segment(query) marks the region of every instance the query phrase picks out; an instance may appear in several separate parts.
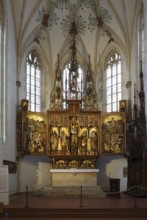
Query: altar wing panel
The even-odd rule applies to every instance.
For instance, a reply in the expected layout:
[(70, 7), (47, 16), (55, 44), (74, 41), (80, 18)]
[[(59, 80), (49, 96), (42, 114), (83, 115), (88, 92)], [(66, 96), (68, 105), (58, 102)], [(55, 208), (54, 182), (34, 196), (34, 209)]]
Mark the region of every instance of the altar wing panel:
[(126, 137), (125, 133), (126, 133), (125, 129), (126, 125), (126, 118), (125, 113), (121, 113), (117, 112), (118, 113), (113, 113), (105, 114), (101, 116), (102, 123), (101, 130), (101, 141), (102, 139), (101, 146), (101, 150), (103, 155), (123, 154), (125, 152), (126, 146)]

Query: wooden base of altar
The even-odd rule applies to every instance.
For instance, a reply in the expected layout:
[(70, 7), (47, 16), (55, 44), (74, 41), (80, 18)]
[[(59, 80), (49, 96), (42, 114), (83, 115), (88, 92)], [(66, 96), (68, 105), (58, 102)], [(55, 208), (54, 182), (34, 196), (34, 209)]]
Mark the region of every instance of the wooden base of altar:
[(97, 169), (51, 169), (50, 171), (52, 175), (51, 174), (52, 182), (52, 186), (97, 186), (97, 173), (100, 171)]

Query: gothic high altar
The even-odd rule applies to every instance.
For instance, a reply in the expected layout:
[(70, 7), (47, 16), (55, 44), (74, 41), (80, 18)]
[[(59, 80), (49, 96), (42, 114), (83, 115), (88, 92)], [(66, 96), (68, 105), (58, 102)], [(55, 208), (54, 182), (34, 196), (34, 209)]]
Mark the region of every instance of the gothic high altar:
[[(120, 111), (112, 113), (102, 113), (98, 104), (96, 91), (92, 76), (93, 75), (89, 56), (89, 61), (85, 73), (80, 67), (77, 61), (76, 52), (76, 44), (75, 38), (77, 34), (76, 25), (73, 21), (70, 32), (72, 39), (72, 44), (69, 49), (71, 50), (71, 56), (69, 65), (67, 65), (66, 69), (63, 73), (60, 68), (60, 60), (58, 54), (58, 62), (54, 86), (50, 96), (50, 109), (46, 112), (32, 112), (28, 111), (29, 104), (28, 100), (22, 100), (21, 105), (18, 109), (17, 132), (18, 130), (18, 155), (22, 156), (25, 155), (47, 155), (51, 159), (52, 165), (52, 180), (55, 185), (65, 179), (70, 184), (76, 183), (83, 184), (96, 185), (97, 181), (97, 174), (98, 170), (96, 164), (98, 158), (102, 155), (119, 155), (124, 153), (126, 144), (126, 112), (125, 114), (126, 106), (125, 100), (120, 101)], [(68, 180), (63, 175), (66, 171), (66, 176), (70, 172)], [(78, 175), (72, 175), (73, 173), (75, 174), (75, 168)], [(62, 177), (59, 182), (59, 175), (62, 175)], [(73, 180), (70, 183), (69, 179)]]
[[(60, 95), (52, 100), (54, 100), (56, 105), (50, 110), (45, 113), (41, 112), (32, 112), (28, 111), (28, 100), (22, 100), (21, 104), (21, 108), (19, 108), (18, 116), (18, 133), (18, 138), (18, 154), (22, 156), (25, 155), (46, 155), (50, 157), (52, 162), (52, 179), (54, 186), (58, 183), (63, 184), (59, 180), (59, 176), (62, 176), (62, 180), (66, 179), (66, 184), (74, 183), (74, 178), (76, 184), (80, 184), (97, 185), (97, 177), (96, 160), (102, 155), (119, 155), (124, 153), (125, 149), (125, 129), (126, 119), (124, 109), (119, 112), (102, 114), (101, 112), (96, 109), (96, 102), (90, 99), (93, 97), (87, 96), (82, 99), (67, 99), (64, 104), (59, 102)], [(71, 169), (71, 174), (66, 173), (66, 178), (62, 175), (68, 170)], [(78, 175), (72, 175), (76, 168)], [(57, 95), (54, 91), (51, 95), (55, 96)], [(95, 95), (92, 90), (91, 96)], [(76, 90), (73, 94), (79, 93)], [(83, 183), (79, 182), (80, 179)], [(56, 83), (60, 83), (57, 80)], [(84, 101), (86, 101), (86, 106), (84, 102)], [(81, 172), (82, 169), (85, 172)], [(71, 182), (68, 180), (71, 179)]]
[[(18, 150), (20, 155), (46, 155), (50, 157), (52, 162), (52, 169), (53, 176), (59, 180), (57, 176), (64, 175), (60, 172), (64, 173), (66, 169), (71, 169), (71, 173), (75, 172), (73, 168), (77, 169), (76, 173), (80, 172), (79, 176), (83, 179), (85, 184), (88, 183), (85, 179), (89, 180), (89, 185), (95, 184), (96, 186), (97, 178), (96, 160), (102, 155), (119, 155), (124, 153), (125, 147), (125, 112), (120, 112), (103, 114), (99, 111), (95, 110), (85, 110), (81, 104), (81, 100), (67, 100), (68, 108), (61, 110), (51, 110), (46, 113), (41, 113), (31, 112), (27, 111), (28, 101), (23, 99), (19, 115), (20, 122), (19, 124), (22, 128), (22, 134), (17, 137), (21, 137)], [(81, 173), (81, 168), (85, 171)], [(87, 178), (85, 172), (87, 169)], [(66, 177), (70, 174), (66, 173)], [(70, 178), (74, 178), (72, 174)], [(56, 172), (53, 172), (55, 168)], [(57, 170), (61, 170), (58, 173)]]

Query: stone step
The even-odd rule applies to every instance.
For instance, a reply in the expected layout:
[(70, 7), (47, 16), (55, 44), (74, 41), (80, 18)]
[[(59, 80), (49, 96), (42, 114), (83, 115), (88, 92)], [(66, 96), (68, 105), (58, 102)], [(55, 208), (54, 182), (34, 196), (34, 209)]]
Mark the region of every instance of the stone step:
[(104, 192), (101, 188), (100, 186), (86, 186), (82, 187), (78, 186), (45, 186), (45, 187), (41, 189), (34, 192), (34, 196), (51, 197), (72, 196), (80, 196), (82, 194), (83, 196), (96, 197), (104, 197), (106, 196)]

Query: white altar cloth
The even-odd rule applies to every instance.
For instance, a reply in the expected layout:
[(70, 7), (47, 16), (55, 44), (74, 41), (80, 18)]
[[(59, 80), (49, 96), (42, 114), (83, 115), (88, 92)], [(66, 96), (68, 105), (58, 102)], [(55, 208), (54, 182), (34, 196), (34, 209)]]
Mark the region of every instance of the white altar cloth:
[(99, 169), (80, 169), (74, 168), (76, 169), (72, 168), (70, 169), (50, 169), (50, 172), (53, 173), (98, 173), (99, 171)]

